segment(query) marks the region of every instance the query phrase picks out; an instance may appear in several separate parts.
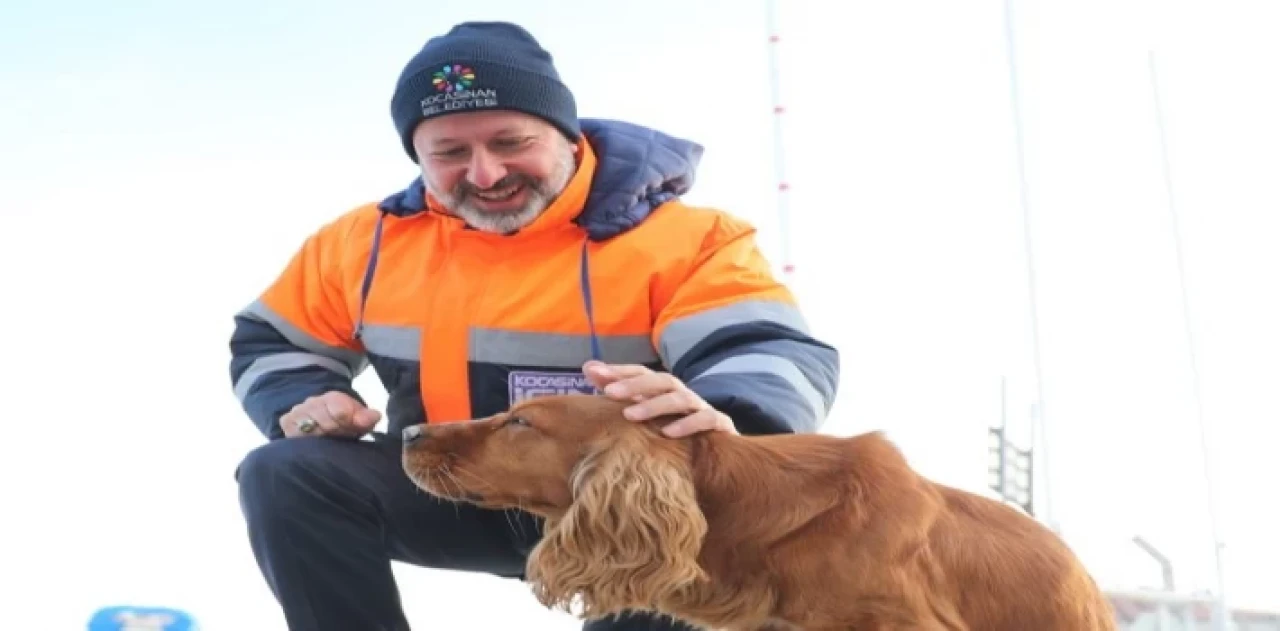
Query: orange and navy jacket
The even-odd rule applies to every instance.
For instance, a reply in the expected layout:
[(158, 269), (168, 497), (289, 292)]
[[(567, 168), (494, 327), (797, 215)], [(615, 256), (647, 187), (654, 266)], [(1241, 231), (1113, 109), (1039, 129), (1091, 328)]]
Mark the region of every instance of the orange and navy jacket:
[(488, 416), (523, 398), (549, 393), (592, 392), (580, 369), (586, 360), (642, 364), (673, 373), (714, 407), (730, 416), (742, 433), (812, 432), (825, 420), (838, 387), (838, 355), (834, 348), (812, 337), (791, 292), (773, 277), (748, 224), (720, 211), (686, 205), (678, 198), (690, 188), (702, 147), (652, 130), (623, 122), (584, 119), (578, 171), (559, 198), (529, 227), (507, 236), (477, 231), (442, 211), (425, 192), (420, 177), (404, 191), (345, 213), (310, 236), (271, 285), (234, 319), (230, 367), (233, 390), (249, 416), (269, 439), (279, 438), (278, 418), (306, 397), (336, 390), (358, 398), (351, 381), (370, 365), (388, 391), (388, 432), (423, 422), (446, 422)]

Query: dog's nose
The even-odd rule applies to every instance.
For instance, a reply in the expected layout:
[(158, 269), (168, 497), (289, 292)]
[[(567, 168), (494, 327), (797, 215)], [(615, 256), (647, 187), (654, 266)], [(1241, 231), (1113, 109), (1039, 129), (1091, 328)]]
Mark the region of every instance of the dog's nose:
[(402, 430), (402, 437), (404, 444), (409, 445), (419, 440), (424, 434), (420, 425), (413, 425), (407, 427)]

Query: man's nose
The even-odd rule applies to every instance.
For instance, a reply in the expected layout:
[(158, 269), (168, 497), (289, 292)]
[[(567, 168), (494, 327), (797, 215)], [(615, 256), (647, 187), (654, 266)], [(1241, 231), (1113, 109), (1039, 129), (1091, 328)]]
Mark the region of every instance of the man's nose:
[(413, 425), (407, 427), (402, 430), (402, 438), (405, 445), (413, 444), (423, 437), (424, 433), (421, 425)]
[(508, 171), (500, 160), (486, 151), (475, 151), (468, 169), (467, 179), (474, 187), (483, 190), (491, 188), (507, 175)]

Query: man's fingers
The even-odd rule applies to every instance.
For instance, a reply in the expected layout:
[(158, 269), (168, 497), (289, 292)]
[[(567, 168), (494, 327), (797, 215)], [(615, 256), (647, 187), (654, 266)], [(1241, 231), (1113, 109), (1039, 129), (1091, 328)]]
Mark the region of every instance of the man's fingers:
[(718, 429), (718, 421), (717, 414), (714, 410), (707, 408), (683, 417), (664, 426), (661, 431), (669, 438), (679, 438), (706, 431)]
[(646, 421), (665, 416), (672, 416), (678, 418), (663, 428), (664, 435), (675, 438), (710, 430), (727, 431), (736, 434), (736, 429), (727, 417), (713, 408), (672, 374), (654, 371), (645, 366), (637, 364), (610, 365), (594, 360), (583, 363), (583, 373), (592, 384), (612, 399), (632, 403), (623, 412), (626, 418), (635, 421)]
[(662, 428), (663, 434), (671, 438), (680, 438), (694, 434), (704, 430), (699, 426), (700, 424), (696, 415), (691, 415), (672, 422)]
[[(313, 435), (322, 435), (336, 433), (340, 429), (338, 424), (332, 417), (326, 406), (321, 401), (309, 401), (297, 407), (281, 418), (282, 428), (288, 436)], [(315, 427), (308, 431), (304, 431), (301, 425), (307, 418), (315, 422)]]
[(584, 375), (594, 388), (601, 389), (618, 378), (615, 373), (607, 364), (595, 360), (591, 360), (583, 364), (582, 370)]
[(675, 377), (667, 373), (648, 371), (647, 372), (615, 381), (604, 388), (605, 394), (615, 399), (626, 400), (648, 399), (676, 391), (688, 391)]
[(663, 434), (674, 439), (705, 431), (722, 431), (734, 434), (739, 433), (730, 418), (712, 408), (708, 407), (670, 423), (662, 428)]
[(705, 404), (695, 395), (686, 389), (679, 389), (645, 399), (624, 409), (624, 416), (633, 421), (643, 421), (666, 415), (687, 415), (701, 410)]
[[(341, 392), (329, 392), (322, 395), (309, 398), (281, 417), (280, 424), (286, 435), (291, 437), (305, 435), (345, 435), (358, 436), (366, 433), (374, 427), (382, 416), (379, 412), (365, 408), (350, 396)], [(315, 422), (315, 427), (305, 433), (300, 426), (306, 418)]]
[(355, 425), (363, 431), (368, 431), (377, 425), (381, 418), (381, 412), (367, 408), (361, 408), (352, 415), (352, 420)]
[(583, 364), (583, 373), (595, 388), (602, 389), (608, 385), (622, 379), (638, 376), (652, 371), (643, 365), (633, 364), (608, 364), (595, 360), (591, 360)]
[(340, 392), (329, 392), (321, 397), (324, 409), (337, 427), (332, 433), (348, 436), (360, 436), (372, 430), (381, 418), (381, 413), (365, 407), (347, 394)]
[[(329, 393), (322, 400), (323, 411), (335, 424), (335, 433), (348, 434), (357, 434), (362, 430), (355, 421), (355, 417), (360, 409), (358, 403), (339, 393)], [(335, 394), (340, 396), (329, 396)]]

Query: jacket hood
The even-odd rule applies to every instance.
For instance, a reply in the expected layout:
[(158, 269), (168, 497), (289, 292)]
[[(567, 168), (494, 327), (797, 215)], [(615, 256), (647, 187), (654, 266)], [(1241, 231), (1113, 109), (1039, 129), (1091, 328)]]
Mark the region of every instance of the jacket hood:
[[(574, 219), (594, 241), (606, 240), (638, 225), (660, 205), (687, 193), (693, 186), (697, 167), (704, 150), (701, 145), (636, 124), (613, 120), (584, 118), (580, 120), (581, 129), (597, 158), (597, 166), (583, 211)], [(378, 205), (382, 212), (400, 217), (409, 217), (425, 211), (425, 185), (419, 176), (405, 189), (387, 197)]]

